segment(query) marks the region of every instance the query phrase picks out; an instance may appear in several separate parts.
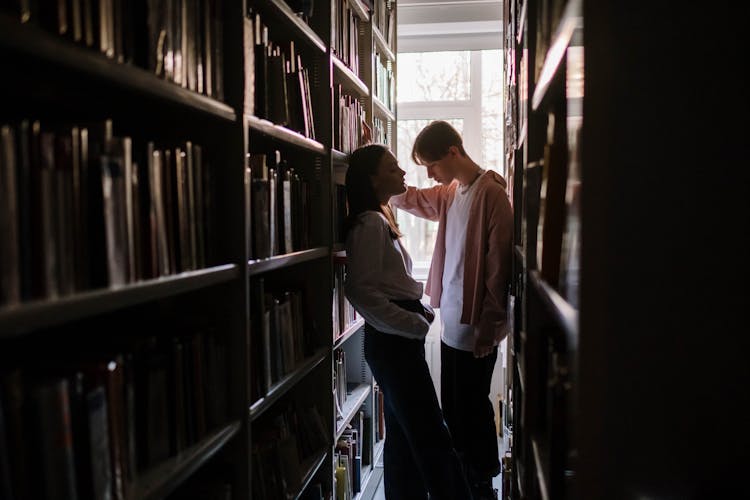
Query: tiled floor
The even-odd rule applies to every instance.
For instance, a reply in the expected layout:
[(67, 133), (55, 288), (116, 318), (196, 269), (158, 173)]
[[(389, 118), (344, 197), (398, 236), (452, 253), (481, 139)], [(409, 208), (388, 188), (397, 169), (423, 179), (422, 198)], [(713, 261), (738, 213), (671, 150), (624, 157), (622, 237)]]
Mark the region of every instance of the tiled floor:
[[(383, 481), (381, 480), (377, 490), (371, 500), (386, 500), (384, 490)], [(498, 497), (501, 498), (501, 493), (502, 475), (498, 475), (493, 481), (494, 485), (498, 492)]]
[[(373, 500), (386, 500), (384, 490), (384, 486), (382, 478), (372, 499)], [(497, 489), (499, 498), (502, 498), (501, 494), (502, 474), (500, 474), (493, 479), (494, 487)], [(504, 448), (502, 439), (498, 439), (498, 444), (501, 458), (504, 453)]]

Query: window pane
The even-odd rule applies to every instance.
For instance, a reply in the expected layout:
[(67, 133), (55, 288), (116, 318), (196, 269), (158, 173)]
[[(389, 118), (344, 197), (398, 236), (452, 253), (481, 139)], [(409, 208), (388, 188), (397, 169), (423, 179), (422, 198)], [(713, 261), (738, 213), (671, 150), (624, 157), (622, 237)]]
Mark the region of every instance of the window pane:
[(436, 101), (457, 101), (470, 99), (470, 51), (451, 51), (449, 52), (398, 53), (398, 88), (397, 93), (399, 102)]
[(482, 128), (482, 168), (492, 169), (504, 175), (503, 147), (502, 86), (502, 55), (500, 50), (483, 50), (482, 55)]
[[(430, 262), (434, 246), (437, 229), (437, 223), (413, 216), (400, 209), (397, 216), (400, 231), (404, 234), (403, 242), (412, 258), (414, 265), (415, 276), (418, 277), (419, 268), (427, 268)], [(406, 181), (409, 186), (429, 187), (436, 183), (428, 178), (426, 168), (415, 164), (411, 158), (411, 149), (418, 132), (433, 120), (398, 120), (398, 157), (401, 168), (406, 171)], [(464, 123), (462, 119), (444, 119), (462, 133)]]

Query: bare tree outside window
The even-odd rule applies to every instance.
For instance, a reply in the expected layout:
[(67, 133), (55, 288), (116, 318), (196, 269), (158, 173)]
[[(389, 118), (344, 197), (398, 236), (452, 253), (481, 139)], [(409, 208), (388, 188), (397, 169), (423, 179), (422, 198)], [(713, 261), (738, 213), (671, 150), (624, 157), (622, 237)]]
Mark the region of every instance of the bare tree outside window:
[(471, 98), (470, 63), (470, 51), (455, 51), (450, 52), (404, 53), (398, 55), (399, 66), (398, 75), (398, 90), (399, 102), (444, 101), (452, 101), (467, 100)]

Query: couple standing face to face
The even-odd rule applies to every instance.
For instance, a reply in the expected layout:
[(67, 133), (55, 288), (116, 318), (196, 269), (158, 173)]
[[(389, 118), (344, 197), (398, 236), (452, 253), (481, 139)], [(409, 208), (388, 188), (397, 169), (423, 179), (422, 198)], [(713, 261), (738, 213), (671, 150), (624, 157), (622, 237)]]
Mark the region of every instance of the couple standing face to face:
[[(400, 168), (398, 160), (390, 150), (384, 149), (376, 170), (371, 177), (372, 186), (379, 201), (385, 204), (393, 196), (403, 193), (406, 189), (405, 178), (405, 171)], [(427, 170), (428, 177), (442, 184), (449, 184), (456, 178), (457, 160), (460, 154), (456, 146), (450, 146), (446, 155), (437, 160), (429, 161), (423, 163)]]

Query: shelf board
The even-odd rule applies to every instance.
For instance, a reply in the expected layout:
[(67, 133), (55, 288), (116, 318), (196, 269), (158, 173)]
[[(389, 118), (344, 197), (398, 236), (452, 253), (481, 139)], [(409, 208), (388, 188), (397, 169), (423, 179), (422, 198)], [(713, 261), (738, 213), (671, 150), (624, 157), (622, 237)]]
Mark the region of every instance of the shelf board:
[(372, 28), (374, 38), (377, 48), (381, 54), (385, 56), (389, 61), (395, 62), (396, 58), (394, 53), (391, 48), (386, 41), (383, 35), (375, 25)]
[(373, 95), (373, 108), (375, 112), (390, 121), (395, 121), (395, 116), (393, 112), (386, 107), (386, 106), (377, 96)]
[(541, 458), (541, 453), (539, 445), (536, 439), (532, 437), (531, 441), (536, 473), (535, 475), (539, 484), (540, 496), (542, 500), (549, 500), (548, 481), (548, 475)]
[(574, 308), (555, 290), (547, 283), (543, 279), (537, 270), (529, 271), (529, 280), (545, 304), (555, 320), (562, 329), (564, 331), (569, 348), (573, 348), (577, 345), (578, 329), (578, 311)]
[(375, 443), (373, 455), (373, 465), (377, 465), (377, 464), (381, 457), (384, 450), (384, 444), (385, 440), (381, 438), (381, 440)]
[[(144, 94), (231, 121), (235, 121), (237, 116), (233, 108), (224, 103), (212, 98), (187, 89), (158, 77), (145, 69), (129, 64), (120, 63), (91, 48), (76, 44), (32, 25), (24, 24), (4, 14), (0, 14), (0, 50), (11, 51), (32, 61), (38, 61), (40, 66), (51, 67), (51, 65), (88, 76), (92, 76), (109, 85), (139, 94)], [(45, 77), (55, 79), (51, 72), (45, 71)]]
[(336, 424), (336, 433), (334, 437), (334, 442), (336, 442), (343, 432), (358, 410), (362, 405), (370, 393), (372, 387), (368, 384), (360, 384), (353, 389), (350, 395), (347, 396), (342, 409), (343, 417), (341, 420), (337, 419)]
[(362, 97), (367, 97), (369, 94), (369, 90), (367, 86), (345, 63), (340, 60), (337, 56), (333, 55), (332, 57), (334, 73), (334, 81), (342, 84), (343, 87), (348, 90), (353, 91)]
[(365, 22), (369, 22), (369, 11), (367, 7), (359, 0), (349, 0), (349, 6), (361, 20)]
[(298, 492), (292, 497), (296, 500), (301, 498), (307, 487), (310, 483), (312, 479), (324, 463), (328, 456), (328, 452), (325, 450), (314, 456), (304, 463), (302, 464), (301, 468), (306, 471), (302, 478)]
[(236, 421), (214, 432), (196, 444), (185, 450), (178, 455), (169, 459), (143, 475), (138, 477), (132, 485), (128, 497), (133, 500), (142, 500), (163, 498), (173, 491), (192, 474), (218, 452), (241, 428), (240, 422)]
[(368, 486), (369, 481), (371, 480), (373, 476), (374, 468), (370, 465), (362, 465), (362, 468), (360, 474), (361, 479), (360, 490), (354, 497), (353, 500), (361, 500), (364, 498), (364, 494)]
[(252, 276), (267, 272), (284, 268), (293, 265), (325, 257), (329, 255), (329, 249), (326, 247), (318, 247), (312, 249), (299, 251), (288, 254), (279, 255), (264, 259), (252, 260), (248, 261), (248, 268), (249, 276)]
[(345, 330), (335, 341), (333, 347), (334, 350), (339, 348), (350, 338), (358, 331), (363, 327), (365, 322), (363, 318), (358, 318), (355, 322), (345, 329)]
[(281, 379), (270, 389), (266, 395), (252, 404), (249, 410), (251, 421), (256, 419), (276, 402), (293, 387), (313, 370), (326, 358), (328, 351), (326, 348), (321, 348), (313, 355), (306, 360), (295, 370)]
[(273, 123), (267, 120), (259, 118), (255, 116), (246, 116), (247, 123), (251, 129), (280, 141), (323, 155), (327, 153), (326, 147), (321, 143), (306, 137), (285, 127)]
[(133, 283), (114, 288), (100, 289), (78, 293), (56, 299), (32, 301), (0, 310), (0, 338), (19, 335), (43, 328), (55, 326), (71, 321), (139, 304), (230, 281), (238, 276), (238, 265), (228, 264)]
[(270, 4), (274, 7), (277, 14), (284, 18), (285, 24), (295, 30), (298, 36), (303, 39), (312, 46), (325, 53), (327, 49), (326, 45), (313, 29), (298, 16), (294, 13), (285, 0), (270, 0)]
[(348, 154), (335, 149), (331, 149), (331, 156), (333, 163), (339, 165), (344, 166), (348, 166)]
[(552, 39), (550, 46), (545, 57), (538, 81), (536, 83), (532, 99), (532, 108), (535, 110), (540, 106), (566, 52), (568, 46), (576, 29), (582, 25), (582, 0), (568, 0), (567, 4)]
[(516, 41), (519, 45), (522, 43), (525, 25), (526, 24), (527, 12), (528, 4), (529, 0), (524, 0), (522, 5), (519, 19), (517, 29), (517, 37)]

